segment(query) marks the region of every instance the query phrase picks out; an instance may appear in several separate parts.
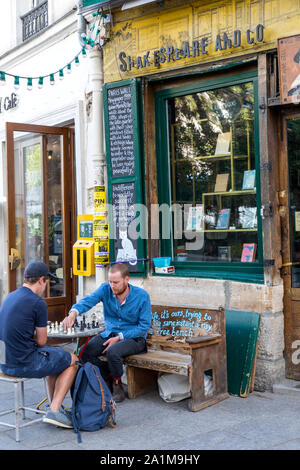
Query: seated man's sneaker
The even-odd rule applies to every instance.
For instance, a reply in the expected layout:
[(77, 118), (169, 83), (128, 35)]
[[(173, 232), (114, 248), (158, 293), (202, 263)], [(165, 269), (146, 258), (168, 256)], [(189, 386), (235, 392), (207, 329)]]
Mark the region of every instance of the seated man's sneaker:
[(61, 427), (70, 429), (73, 428), (72, 422), (70, 418), (64, 413), (60, 411), (58, 412), (54, 412), (50, 409), (45, 415), (43, 418), (43, 422), (55, 425)]
[(113, 400), (117, 403), (124, 401), (125, 397), (125, 393), (120, 380), (117, 382), (113, 381), (113, 393), (112, 391)]

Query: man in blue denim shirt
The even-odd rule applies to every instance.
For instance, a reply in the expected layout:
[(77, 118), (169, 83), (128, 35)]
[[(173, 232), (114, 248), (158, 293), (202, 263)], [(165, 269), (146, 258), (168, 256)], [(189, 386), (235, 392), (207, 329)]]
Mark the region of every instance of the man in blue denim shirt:
[(82, 362), (91, 362), (97, 365), (102, 366), (98, 356), (105, 353), (110, 373), (113, 379), (113, 396), (116, 402), (124, 401), (125, 396), (121, 381), (123, 370), (123, 359), (128, 355), (146, 352), (146, 337), (151, 324), (151, 306), (149, 294), (143, 289), (129, 284), (129, 272), (127, 266), (122, 263), (111, 265), (108, 275), (108, 282), (104, 283), (91, 294), (86, 296), (71, 308), (69, 315), (63, 323), (67, 329), (73, 325), (78, 314), (81, 315), (100, 302), (103, 302), (103, 310), (105, 322), (105, 331), (91, 339), (85, 348), (81, 357)]

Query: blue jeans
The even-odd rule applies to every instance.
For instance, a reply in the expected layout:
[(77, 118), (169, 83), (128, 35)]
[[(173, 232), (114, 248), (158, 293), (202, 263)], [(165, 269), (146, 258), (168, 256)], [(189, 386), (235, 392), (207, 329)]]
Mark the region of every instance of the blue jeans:
[[(123, 373), (123, 359), (129, 355), (142, 353), (147, 351), (146, 340), (141, 337), (139, 338), (126, 338), (112, 345), (105, 353), (110, 374), (114, 378), (120, 378)], [(118, 335), (112, 332), (107, 338), (103, 338), (100, 334), (91, 339), (86, 346), (82, 354), (81, 359), (83, 363), (90, 362), (98, 366), (102, 374), (103, 368), (103, 362), (98, 358), (106, 347), (103, 345), (108, 339)]]

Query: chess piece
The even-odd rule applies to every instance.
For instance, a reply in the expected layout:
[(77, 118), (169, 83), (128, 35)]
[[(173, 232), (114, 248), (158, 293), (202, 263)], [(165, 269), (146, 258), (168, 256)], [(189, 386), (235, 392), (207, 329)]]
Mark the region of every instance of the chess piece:
[(68, 328), (67, 330), (67, 334), (70, 335), (71, 333), (71, 328)]
[(75, 329), (76, 328), (72, 327), (71, 332), (73, 335), (75, 333)]

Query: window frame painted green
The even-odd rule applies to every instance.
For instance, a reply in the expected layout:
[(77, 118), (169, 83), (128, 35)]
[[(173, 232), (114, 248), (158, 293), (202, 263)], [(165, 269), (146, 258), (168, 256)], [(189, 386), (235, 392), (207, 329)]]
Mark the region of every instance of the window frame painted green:
[[(256, 177), (257, 188), (256, 192), (257, 204), (257, 224), (258, 263), (233, 262), (179, 261), (173, 261), (172, 263), (175, 267), (175, 273), (170, 276), (210, 278), (229, 280), (264, 284), (263, 254), (262, 231), (262, 224), (260, 212), (261, 205), (260, 182), (259, 127), (258, 98), (258, 85), (257, 70), (233, 74), (216, 78), (161, 90), (155, 93), (156, 157), (157, 155), (157, 167), (158, 197), (159, 205), (164, 204), (170, 205), (170, 196), (169, 185), (170, 185), (168, 160), (169, 154), (167, 116), (167, 100), (172, 98), (238, 84), (253, 81), (254, 99), (254, 141)], [(172, 256), (172, 237), (168, 240), (160, 238), (161, 250), (161, 256)]]

